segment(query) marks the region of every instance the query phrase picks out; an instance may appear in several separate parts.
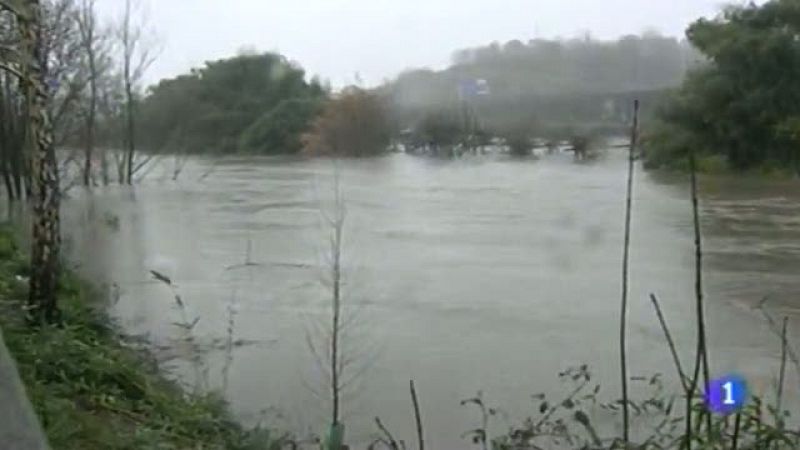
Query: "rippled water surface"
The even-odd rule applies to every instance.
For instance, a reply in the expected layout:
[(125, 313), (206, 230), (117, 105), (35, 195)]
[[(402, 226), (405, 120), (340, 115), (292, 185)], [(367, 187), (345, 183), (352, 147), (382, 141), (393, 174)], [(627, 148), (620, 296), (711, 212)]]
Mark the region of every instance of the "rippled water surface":
[[(356, 369), (366, 369), (350, 388), (343, 404), (350, 441), (359, 442), (370, 436), (375, 415), (408, 441), (414, 437), (408, 379), (416, 381), (431, 449), (466, 448), (461, 433), (477, 425), (475, 414), (458, 402), (479, 392), (519, 420), (534, 410), (529, 393), (559, 391), (558, 370), (584, 362), (593, 367), (607, 397), (618, 396), (618, 327), (625, 163), (622, 152), (589, 164), (576, 164), (565, 154), (527, 162), (491, 156), (443, 162), (404, 155), (341, 162), (339, 173), (346, 206), (345, 299), (352, 322), (345, 348)], [(223, 387), (235, 412), (247, 422), (256, 422), (266, 407), (268, 421), (296, 431), (322, 431), (330, 406), (313, 393), (322, 389), (322, 376), (305, 338), (329, 312), (329, 296), (323, 284), (328, 231), (320, 218), (320, 210), (329, 210), (335, 169), (333, 162), (278, 159), (191, 160), (177, 183), (155, 172), (134, 191), (116, 187), (87, 196), (77, 192), (65, 205), (70, 250), (85, 273), (106, 284), (118, 299), (112, 311), (130, 333), (147, 333), (154, 342), (163, 343), (176, 334), (180, 316), (168, 287), (152, 279), (150, 269), (172, 277), (191, 317), (201, 317), (194, 332), (200, 340), (225, 340), (231, 316), (235, 339), (256, 342), (236, 348), (226, 376), (224, 351), (206, 355), (207, 378), (212, 387)], [(797, 313), (800, 282), (800, 196), (797, 183), (708, 177), (702, 179), (707, 301), (714, 373), (736, 370), (750, 377), (756, 390), (770, 390), (781, 347), (753, 306), (769, 294), (774, 315)], [(647, 295), (657, 292), (687, 365), (693, 342), (693, 241), (687, 179), (645, 173), (636, 175), (632, 247), (629, 348), (632, 375), (661, 372), (674, 381), (674, 370)], [(195, 373), (184, 364), (179, 369), (190, 381)]]

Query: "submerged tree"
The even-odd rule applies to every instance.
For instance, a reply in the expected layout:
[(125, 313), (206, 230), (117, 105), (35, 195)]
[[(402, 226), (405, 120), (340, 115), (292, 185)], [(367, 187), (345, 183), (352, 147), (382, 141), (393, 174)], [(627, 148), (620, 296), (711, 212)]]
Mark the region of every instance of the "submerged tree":
[(359, 391), (359, 384), (377, 355), (377, 346), (365, 336), (367, 321), (363, 309), (359, 304), (355, 287), (355, 279), (352, 275), (352, 258), (345, 258), (348, 212), (341, 182), (341, 174), (337, 162), (334, 171), (330, 198), (326, 200), (320, 199), (320, 211), (322, 231), (326, 238), (324, 244), (320, 250), (321, 270), (320, 282), (324, 292), (325, 313), (317, 320), (312, 320), (305, 336), (316, 365), (322, 376), (323, 392), (312, 386), (308, 386), (319, 398), (330, 402), (328, 442), (328, 449), (343, 449), (344, 433), (343, 404)]
[(327, 156), (352, 156), (357, 157), (381, 154), (388, 150), (390, 134), (390, 128), (384, 106), (377, 95), (357, 87), (349, 87), (328, 102), (321, 113), (313, 123), (309, 132), (303, 138), (303, 152), (308, 155)]
[[(78, 136), (83, 128), (84, 105), (87, 101), (86, 90), (92, 70), (87, 61), (80, 30), (80, 8), (75, 0), (45, 0), (40, 3), (42, 28), (39, 40), (40, 52), (39, 61), (49, 100), (47, 106), (53, 130), (54, 147), (59, 148), (70, 142), (77, 149)], [(29, 156), (24, 153), (26, 105), (24, 87), (18, 77), (5, 72), (0, 78), (0, 112), (2, 119), (0, 126), (0, 144), (2, 148), (0, 168), (8, 195), (11, 200), (30, 197), (32, 169)], [(0, 45), (6, 45), (5, 60), (15, 60), (14, 54), (20, 54), (23, 50), (20, 45), (18, 23), (7, 13), (0, 16)], [(79, 160), (77, 150), (71, 150), (59, 159), (59, 177), (63, 183), (74, 183), (71, 169)]]
[[(80, 44), (82, 48), (86, 66), (89, 90), (85, 108), (85, 130), (83, 176), (83, 182), (84, 186), (90, 186), (93, 178), (92, 165), (95, 150), (100, 78), (108, 72), (110, 65), (108, 50), (108, 36), (99, 28), (95, 4), (95, 0), (82, 0), (77, 15), (77, 22), (80, 38)], [(105, 172), (106, 158), (105, 151), (101, 156), (103, 168)]]
[(136, 114), (139, 84), (144, 74), (155, 59), (151, 46), (144, 38), (145, 31), (142, 24), (137, 22), (136, 14), (138, 5), (137, 0), (125, 0), (125, 7), (123, 16), (117, 32), (117, 36), (122, 52), (122, 77), (124, 86), (125, 102), (125, 130), (124, 134), (125, 152), (122, 160), (117, 162), (120, 178), (120, 183), (132, 184), (135, 171), (136, 135)]
[(528, 130), (520, 127), (515, 127), (504, 134), (507, 145), (511, 154), (515, 156), (527, 156), (531, 155), (532, 149), (531, 137)]
[(432, 149), (437, 153), (443, 150), (449, 150), (464, 138), (464, 132), (463, 125), (459, 119), (458, 115), (452, 111), (443, 110), (426, 114), (418, 126), (416, 132), (419, 141)]

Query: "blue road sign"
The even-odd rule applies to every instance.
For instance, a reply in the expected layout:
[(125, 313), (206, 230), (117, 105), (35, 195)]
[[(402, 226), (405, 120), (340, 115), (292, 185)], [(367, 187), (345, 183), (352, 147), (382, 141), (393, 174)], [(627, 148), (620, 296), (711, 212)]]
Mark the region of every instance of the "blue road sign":
[(471, 79), (460, 81), (458, 85), (459, 98), (466, 99), (490, 94), (488, 82), (484, 79)]

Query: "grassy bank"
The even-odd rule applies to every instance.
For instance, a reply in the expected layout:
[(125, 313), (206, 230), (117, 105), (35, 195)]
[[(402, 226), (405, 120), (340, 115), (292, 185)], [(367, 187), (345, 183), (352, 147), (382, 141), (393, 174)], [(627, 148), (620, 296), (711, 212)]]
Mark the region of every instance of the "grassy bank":
[(183, 393), (179, 387), (162, 376), (153, 360), (144, 353), (126, 345), (125, 340), (114, 328), (88, 285), (69, 273), (63, 275), (59, 298), (63, 313), (63, 326), (34, 330), (25, 323), (23, 309), (26, 290), (27, 259), (17, 246), (9, 228), (0, 228), (0, 323), (8, 348), (16, 360), (21, 377), (53, 449), (263, 449), (278, 448), (279, 444), (266, 430), (245, 430), (232, 420), (223, 401), (213, 394), (196, 396)]

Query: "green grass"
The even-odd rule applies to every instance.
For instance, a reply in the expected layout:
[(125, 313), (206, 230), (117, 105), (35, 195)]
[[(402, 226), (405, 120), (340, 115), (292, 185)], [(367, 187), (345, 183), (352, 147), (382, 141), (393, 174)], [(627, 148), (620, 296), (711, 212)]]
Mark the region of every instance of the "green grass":
[(213, 394), (199, 396), (184, 393), (177, 385), (163, 377), (154, 361), (145, 353), (125, 344), (125, 339), (113, 326), (89, 286), (70, 273), (64, 273), (61, 280), (59, 299), (64, 321), (62, 326), (34, 329), (26, 324), (23, 309), (28, 287), (24, 277), (29, 273), (27, 259), (18, 248), (11, 229), (0, 227), (0, 322), (7, 345), (15, 360), (31, 401), (53, 449), (268, 449), (279, 448), (280, 439), (272, 439), (267, 429), (245, 430), (232, 419), (220, 397)]

